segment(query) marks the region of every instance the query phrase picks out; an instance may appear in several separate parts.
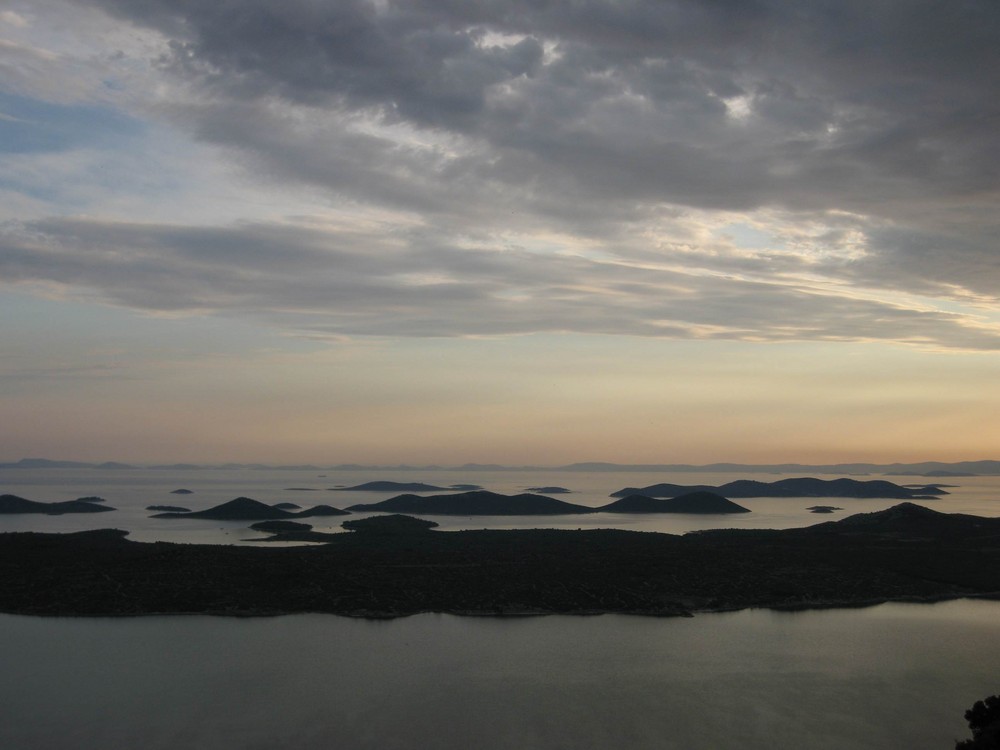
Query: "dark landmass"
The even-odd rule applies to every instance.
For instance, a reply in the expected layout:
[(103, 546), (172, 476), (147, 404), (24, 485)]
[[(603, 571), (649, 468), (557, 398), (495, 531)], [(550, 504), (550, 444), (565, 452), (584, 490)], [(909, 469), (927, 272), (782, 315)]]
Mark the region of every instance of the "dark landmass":
[(557, 486), (542, 486), (540, 487), (530, 487), (525, 489), (525, 492), (547, 494), (565, 494), (573, 492), (565, 487)]
[(420, 515), (558, 515), (592, 513), (594, 509), (535, 494), (525, 493), (509, 496), (487, 491), (475, 491), (455, 494), (426, 496), (405, 494), (378, 503), (349, 505), (347, 510), (369, 512), (414, 513)]
[(818, 506), (811, 506), (806, 510), (810, 510), (812, 513), (827, 514), (840, 510), (844, 509), (836, 506), (816, 505)]
[(10, 494), (0, 495), (0, 514), (37, 514), (58, 515), (76, 513), (88, 513), (114, 511), (115, 508), (98, 504), (103, 499), (97, 498), (83, 498), (76, 500), (50, 503), (33, 501)]
[(717, 514), (748, 513), (750, 510), (714, 493), (705, 491), (698, 491), (671, 498), (654, 498), (642, 495), (630, 495), (607, 505), (596, 508), (594, 512), (633, 513), (670, 513), (693, 514)]
[(152, 518), (195, 518), (217, 520), (274, 520), (321, 516), (347, 515), (348, 512), (326, 505), (320, 505), (310, 509), (295, 513), (245, 497), (240, 497), (209, 509), (191, 512), (166, 512), (155, 514)]
[(314, 528), (309, 524), (284, 520), (275, 520), (271, 521), (262, 521), (251, 524), (250, 528), (257, 531), (272, 533), (308, 531)]
[(340, 509), (327, 505), (317, 505), (312, 508), (301, 511), (292, 515), (299, 518), (314, 517), (321, 517), (349, 515), (349, 511)]
[(677, 615), (754, 607), (790, 609), (867, 605), (885, 601), (929, 601), (973, 596), (1000, 598), (1000, 519), (940, 513), (905, 502), (883, 512), (856, 515), (802, 529), (705, 531), (682, 536), (614, 530), (423, 531), (403, 534), (337, 533), (318, 546), (276, 548), (129, 542), (121, 530), (103, 530), (68, 534), (0, 533), (0, 612), (39, 615), (125, 615), (191, 613), (247, 616), (302, 612), (324, 612), (367, 617), (393, 617), (425, 612), (488, 615), (609, 612), (654, 615)]
[(107, 501), (103, 498), (98, 496), (85, 496), (85, 497), (76, 498), (76, 502), (91, 503), (103, 503)]
[[(404, 541), (408, 535), (424, 533), (439, 525), (435, 522), (404, 515), (396, 514), (346, 521), (341, 524), (344, 529), (365, 535), (391, 536)], [(273, 535), (267, 538), (243, 541), (268, 542), (295, 542), (326, 543), (342, 535), (337, 533), (321, 532), (314, 532), (309, 524), (297, 524), (293, 522), (274, 521), (255, 524), (250, 528), (265, 531), (273, 531)], [(303, 528), (285, 529), (271, 528), (284, 524), (289, 524)]]
[(430, 485), (422, 483), (410, 483), (387, 481), (373, 481), (354, 486), (330, 488), (334, 491), (361, 491), (384, 492), (414, 492), (443, 491), (449, 488)]
[(361, 519), (345, 521), (341, 524), (342, 528), (360, 533), (389, 534), (408, 534), (425, 532), (439, 525), (435, 522), (404, 515), (395, 514), (386, 516), (379, 516)]
[(286, 510), (296, 510), (302, 507), (294, 503), (288, 502), (281, 502), (273, 505), (273, 507)]
[(146, 510), (155, 511), (190, 514), (190, 509), (182, 506), (162, 505), (151, 505), (146, 507)]
[(828, 480), (812, 478), (793, 478), (768, 483), (754, 480), (739, 480), (719, 486), (688, 486), (665, 483), (653, 485), (643, 488), (628, 488), (612, 493), (611, 497), (623, 497), (636, 494), (652, 497), (673, 497), (697, 491), (714, 492), (729, 498), (776, 497), (843, 497), (872, 499), (877, 498), (910, 500), (917, 499), (930, 499), (948, 493), (935, 484), (918, 487), (906, 487), (882, 480), (861, 481), (847, 478)]
[(186, 495), (193, 494), (193, 490), (182, 488), (174, 490), (169, 493), (171, 494)]

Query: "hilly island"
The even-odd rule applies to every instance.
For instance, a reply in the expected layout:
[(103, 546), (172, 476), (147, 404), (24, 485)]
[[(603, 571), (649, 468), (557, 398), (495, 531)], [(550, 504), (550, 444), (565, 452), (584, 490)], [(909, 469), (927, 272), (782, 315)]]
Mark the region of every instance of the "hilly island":
[(305, 547), (260, 547), (131, 542), (122, 531), (110, 529), (66, 534), (0, 533), (0, 612), (42, 615), (129, 615), (187, 613), (246, 616), (309, 612), (385, 618), (429, 612), (483, 615), (614, 612), (665, 616), (756, 607), (789, 609), (861, 605), (894, 600), (935, 600), (974, 596), (1000, 599), (1000, 519), (941, 513), (906, 501), (892, 508), (798, 529), (774, 530), (717, 530), (678, 535), (611, 530), (522, 530), (434, 531), (431, 524), (395, 516), (348, 522), (351, 532), (323, 536), (324, 543)]

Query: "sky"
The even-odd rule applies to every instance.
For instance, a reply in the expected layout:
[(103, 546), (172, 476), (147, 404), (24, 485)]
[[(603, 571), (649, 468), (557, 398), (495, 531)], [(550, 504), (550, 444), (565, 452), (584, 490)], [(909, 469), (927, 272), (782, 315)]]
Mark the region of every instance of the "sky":
[(1000, 458), (1000, 3), (979, 1), (528, 0), (0, 0), (0, 461), (32, 456), (89, 461), (558, 464), (588, 460), (641, 463), (904, 461)]

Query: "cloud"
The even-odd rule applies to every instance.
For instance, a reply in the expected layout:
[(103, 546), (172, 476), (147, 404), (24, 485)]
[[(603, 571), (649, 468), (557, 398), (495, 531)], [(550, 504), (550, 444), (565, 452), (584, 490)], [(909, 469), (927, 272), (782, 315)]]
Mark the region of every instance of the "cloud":
[(983, 325), (973, 317), (823, 290), (804, 284), (751, 281), (730, 276), (708, 275), (576, 256), (540, 255), (521, 250), (496, 251), (429, 243), (421, 233), (390, 239), (359, 227), (320, 227), (285, 224), (252, 224), (229, 228), (131, 224), (70, 219), (48, 220), (7, 227), (0, 237), (0, 277), (10, 283), (45, 283), (85, 293), (101, 301), (153, 313), (247, 315), (267, 325), (309, 336), (482, 336), (554, 332), (759, 341), (889, 341), (938, 348), (993, 350), (1000, 348), (1000, 330)]
[[(91, 98), (188, 134), (240, 167), (255, 191), (271, 190), (277, 204), (290, 186), (311, 191), (310, 219), (220, 221), (127, 222), (122, 215), (90, 220), (46, 219), (7, 226), (0, 274), (13, 281), (42, 280), (89, 291), (105, 301), (146, 310), (250, 315), (278, 327), (321, 335), (455, 336), (560, 331), (753, 340), (875, 340), (972, 349), (995, 349), (996, 334), (976, 312), (995, 310), (1000, 293), (995, 208), (1000, 192), (1000, 44), (1000, 6), (984, 0), (947, 4), (924, 2), (705, 2), (692, 0), (562, 3), (480, 0), (207, 3), (190, 0), (93, 0), (74, 4), (88, 36), (108, 44), (97, 64), (75, 42), (46, 64), (86, 59), (113, 78), (117, 94), (95, 86)], [(10, 46), (14, 68), (25, 71), (34, 41)], [(35, 31), (59, 3), (46, 2), (33, 18)], [(341, 218), (325, 225), (324, 202)], [(25, 72), (23, 87), (42, 85)]]

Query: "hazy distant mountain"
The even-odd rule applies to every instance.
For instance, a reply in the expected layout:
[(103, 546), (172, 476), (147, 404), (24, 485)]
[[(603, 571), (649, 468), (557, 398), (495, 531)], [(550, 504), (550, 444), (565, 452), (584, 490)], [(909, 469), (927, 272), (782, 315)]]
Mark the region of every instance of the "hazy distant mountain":
[(609, 462), (582, 462), (559, 466), (506, 466), (498, 464), (469, 463), (458, 466), (427, 465), (417, 466), (403, 464), (387, 465), (340, 464), (324, 466), (310, 464), (274, 465), (256, 463), (240, 464), (231, 463), (198, 465), (185, 463), (145, 465), (141, 466), (108, 462), (103, 464), (33, 458), (29, 458), (10, 463), (0, 463), (0, 469), (22, 468), (37, 469), (80, 468), (143, 468), (169, 470), (197, 470), (204, 469), (318, 471), (456, 471), (492, 472), (511, 471), (651, 472), (678, 473), (694, 472), (713, 473), (832, 474), (851, 476), (875, 474), (921, 476), (941, 476), (936, 472), (953, 472), (947, 475), (1000, 475), (1000, 460), (876, 464), (872, 463), (807, 464), (790, 463), (768, 464), (715, 463), (698, 465), (684, 464), (624, 464)]

